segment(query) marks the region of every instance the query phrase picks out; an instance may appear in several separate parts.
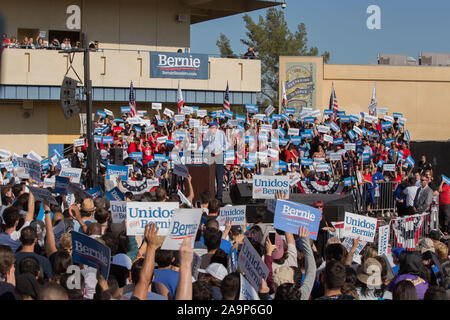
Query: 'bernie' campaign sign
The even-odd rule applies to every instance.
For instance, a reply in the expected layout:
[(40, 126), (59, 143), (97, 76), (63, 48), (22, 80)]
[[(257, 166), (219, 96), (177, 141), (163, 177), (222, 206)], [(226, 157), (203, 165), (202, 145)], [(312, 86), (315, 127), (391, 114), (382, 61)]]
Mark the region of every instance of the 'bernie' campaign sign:
[(283, 193), (288, 197), (289, 195), (289, 176), (255, 176), (253, 180), (253, 188), (252, 193), (253, 199), (275, 199), (275, 192), (279, 191)]
[(309, 229), (309, 238), (316, 241), (321, 218), (321, 210), (299, 203), (283, 200), (277, 200), (275, 209), (274, 222), (274, 228), (299, 235), (297, 234), (301, 225)]
[(218, 219), (219, 225), (221, 226), (225, 225), (226, 221), (229, 220), (232, 222), (232, 225), (245, 225), (246, 223), (246, 208), (245, 204), (240, 206), (227, 206), (220, 208), (220, 213)]
[(373, 242), (375, 236), (377, 225), (377, 219), (364, 216), (352, 213), (346, 212), (345, 213), (344, 228), (343, 237), (356, 238), (360, 237), (360, 240), (368, 242)]

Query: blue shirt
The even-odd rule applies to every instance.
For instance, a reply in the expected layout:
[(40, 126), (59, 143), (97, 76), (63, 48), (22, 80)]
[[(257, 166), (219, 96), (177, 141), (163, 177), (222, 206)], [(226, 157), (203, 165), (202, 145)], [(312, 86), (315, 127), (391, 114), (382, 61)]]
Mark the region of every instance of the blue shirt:
[(155, 269), (154, 272), (155, 278), (154, 282), (158, 282), (161, 283), (168, 289), (169, 293), (169, 299), (174, 300), (179, 279), (179, 272), (175, 271), (171, 269)]
[[(220, 247), (219, 248), (223, 250), (226, 254), (229, 254), (231, 250), (232, 246), (232, 244), (227, 240), (222, 238), (221, 241)], [(200, 239), (201, 243), (204, 244), (204, 241), (203, 234)]]
[(21, 246), (21, 242), (16, 240), (13, 240), (8, 234), (4, 233), (0, 233), (0, 244), (9, 246), (12, 250), (14, 252)]

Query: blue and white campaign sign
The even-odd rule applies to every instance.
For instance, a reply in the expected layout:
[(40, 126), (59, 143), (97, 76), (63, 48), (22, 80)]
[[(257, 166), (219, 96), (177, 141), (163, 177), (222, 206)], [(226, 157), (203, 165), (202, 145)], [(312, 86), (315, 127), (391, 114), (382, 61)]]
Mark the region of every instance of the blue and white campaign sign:
[(378, 228), (378, 255), (381, 256), (388, 253), (388, 249), (390, 232), (390, 227), (389, 225), (385, 225)]
[(113, 223), (122, 223), (125, 221), (126, 215), (126, 206), (127, 202), (125, 201), (110, 201), (110, 206), (111, 218)]
[(100, 186), (97, 186), (88, 190), (87, 191), (88, 193), (92, 195), (93, 200), (94, 200), (98, 198), (103, 196), (103, 191)]
[(3, 158), (9, 158), (11, 156), (11, 152), (9, 150), (1, 149), (0, 150), (0, 157)]
[(122, 192), (120, 191), (118, 187), (115, 187), (104, 195), (111, 201), (121, 201), (125, 200), (125, 198)]
[(62, 168), (60, 172), (59, 176), (63, 177), (67, 177), (69, 178), (71, 183), (80, 183), (81, 173), (82, 175), (82, 169), (80, 168)]
[(406, 163), (408, 163), (409, 166), (414, 167), (415, 163), (415, 162), (411, 156), (410, 155), (405, 159)]
[(179, 208), (179, 202), (127, 202), (127, 235), (144, 235), (146, 225), (154, 222), (159, 228), (158, 235), (168, 235), (170, 224), (174, 211)]
[(150, 78), (170, 78), (193, 79), (201, 79), (205, 80), (208, 79), (208, 54), (202, 54), (181, 53), (173, 52), (160, 52), (150, 51)]
[(107, 169), (106, 176), (107, 179), (111, 179), (112, 176), (120, 176), (122, 181), (127, 181), (128, 179), (128, 167), (124, 166), (116, 165), (107, 165)]
[(189, 175), (189, 171), (187, 167), (181, 164), (174, 164), (173, 174), (183, 177), (183, 178), (187, 178)]
[(390, 171), (395, 172), (396, 166), (395, 164), (390, 164), (384, 163), (383, 166), (383, 170), (386, 171)]
[(186, 238), (191, 238), (191, 248), (194, 248), (195, 237), (197, 233), (200, 223), (202, 216), (202, 209), (184, 209), (176, 209), (173, 214), (172, 219), (170, 223), (170, 228), (168, 233), (161, 247), (161, 250), (179, 250), (183, 240)]
[(109, 272), (110, 268), (111, 258), (111, 251), (109, 247), (90, 237), (84, 234), (75, 231), (71, 231), (72, 245), (72, 256), (73, 262), (84, 264), (96, 268), (99, 264), (101, 275), (106, 279), (108, 279)]
[(32, 178), (33, 180), (40, 181), (41, 170), (40, 165), (40, 161), (37, 161), (30, 159), (18, 157), (17, 160), (17, 165), (15, 170), (16, 174), (19, 178), (27, 179)]
[(260, 300), (258, 292), (242, 274), (240, 274), (240, 289), (239, 300), (250, 300), (248, 301), (256, 300)]
[(375, 236), (377, 225), (377, 219), (369, 217), (348, 212), (345, 212), (343, 236), (351, 238), (356, 238), (360, 237), (360, 240), (368, 242), (373, 242)]
[(102, 139), (102, 143), (105, 144), (112, 144), (113, 142), (113, 137), (111, 136), (103, 136)]
[(74, 144), (75, 147), (84, 146), (85, 144), (85, 140), (83, 139), (75, 139), (73, 144)]
[(131, 107), (129, 106), (123, 106), (125, 107), (121, 107), (121, 111), (122, 115), (124, 113), (131, 113)]
[[(366, 245), (368, 243), (364, 241), (360, 241), (357, 246), (354, 253), (352, 261), (356, 262), (357, 264), (361, 264), (361, 256), (360, 254)], [(343, 239), (342, 243), (347, 250), (348, 251), (350, 251), (353, 245), (353, 241), (352, 238), (348, 238), (348, 237)]]
[(278, 199), (276, 203), (274, 219), (274, 228), (298, 235), (299, 228), (303, 225), (304, 227), (308, 228), (310, 240), (316, 240), (321, 218), (321, 210), (300, 203)]
[(33, 195), (36, 201), (44, 201), (44, 200), (51, 204), (58, 205), (58, 203), (49, 190), (44, 188), (39, 188), (28, 186), (28, 188)]
[(219, 226), (224, 226), (226, 222), (226, 220), (230, 220), (232, 223), (232, 225), (245, 225), (246, 223), (246, 207), (245, 205), (242, 205), (238, 206), (227, 206), (220, 208), (220, 212), (218, 217), (217, 220), (219, 222)]
[(444, 174), (440, 175), (442, 176), (442, 180), (445, 181), (443, 182), (450, 186), (450, 179), (446, 176)]
[(301, 165), (305, 165), (306, 166), (311, 165), (313, 164), (313, 160), (309, 158), (301, 158)]
[(249, 240), (245, 236), (242, 247), (239, 253), (238, 261), (238, 265), (240, 270), (245, 276), (254, 289), (259, 290), (261, 283), (261, 278), (267, 279), (268, 273), (269, 275), (269, 270), (261, 258), (259, 254), (252, 245)]
[(70, 181), (71, 180), (67, 177), (55, 176), (55, 193), (60, 194), (67, 194), (67, 189), (69, 185)]
[(253, 199), (275, 199), (275, 192), (279, 191), (286, 195), (286, 197), (289, 197), (289, 177), (285, 176), (271, 176), (255, 175), (253, 181), (252, 195)]

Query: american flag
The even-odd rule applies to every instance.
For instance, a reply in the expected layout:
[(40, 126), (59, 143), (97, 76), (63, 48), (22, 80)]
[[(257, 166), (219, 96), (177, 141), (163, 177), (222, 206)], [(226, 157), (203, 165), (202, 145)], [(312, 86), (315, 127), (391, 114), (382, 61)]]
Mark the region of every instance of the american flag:
[(377, 114), (376, 108), (377, 108), (376, 90), (376, 84), (375, 82), (373, 90), (370, 104), (368, 108), (369, 110), (369, 115), (376, 116)]
[(284, 113), (284, 109), (287, 108), (287, 103), (288, 105), (286, 91), (285, 87), (285, 83), (283, 81), (282, 83), (282, 100), (281, 104), (282, 108), (281, 113)]
[(182, 106), (183, 108), (184, 103), (182, 93), (180, 86), (180, 81), (178, 81), (178, 86), (177, 99), (178, 109), (178, 113), (182, 112), (181, 111)]
[(338, 104), (334, 88), (334, 84), (332, 82), (332, 90), (329, 103), (329, 109), (333, 109), (333, 112), (337, 112), (338, 110)]
[(224, 99), (223, 106), (223, 110), (225, 110), (230, 111), (229, 94), (229, 87), (228, 82), (227, 80), (227, 85), (225, 94)]
[(129, 104), (131, 111), (131, 116), (133, 117), (137, 114), (135, 101), (134, 94), (133, 84), (131, 80), (129, 95)]

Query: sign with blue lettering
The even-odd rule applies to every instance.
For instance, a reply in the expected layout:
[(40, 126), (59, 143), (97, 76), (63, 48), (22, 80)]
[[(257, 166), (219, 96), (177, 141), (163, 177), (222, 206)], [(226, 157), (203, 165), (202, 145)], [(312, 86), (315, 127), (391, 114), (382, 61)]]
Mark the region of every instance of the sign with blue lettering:
[(301, 165), (305, 165), (306, 166), (311, 165), (313, 164), (313, 160), (309, 158), (301, 158)]
[(111, 201), (121, 201), (125, 200), (125, 198), (122, 192), (120, 191), (118, 187), (115, 187), (104, 195)]
[(123, 106), (125, 107), (121, 107), (121, 112), (122, 114), (131, 113), (131, 107), (129, 106)]
[(333, 144), (336, 145), (340, 145), (344, 143), (344, 142), (343, 138), (336, 138), (333, 140)]
[(308, 228), (309, 238), (316, 241), (321, 217), (321, 210), (299, 203), (278, 199), (276, 203), (274, 219), (274, 228), (298, 235), (299, 228), (302, 226)]
[(80, 168), (62, 168), (60, 172), (59, 176), (63, 177), (67, 177), (69, 178), (71, 183), (80, 183), (81, 173), (82, 175), (82, 169)]
[(122, 181), (127, 181), (128, 179), (128, 168), (127, 166), (113, 165), (107, 165), (107, 169), (106, 176), (107, 179), (111, 179), (112, 177), (110, 176), (120, 176)]
[(60, 194), (67, 194), (67, 189), (70, 182), (70, 179), (67, 177), (55, 176), (55, 193)]
[(36, 161), (31, 159), (17, 157), (17, 165), (15, 171), (18, 177), (20, 178), (27, 179), (31, 178), (34, 180), (38, 181), (40, 180), (41, 170), (40, 161)]
[(246, 122), (246, 116), (242, 115), (238, 115), (237, 113), (235, 119), (239, 121), (237, 122)]
[(170, 225), (174, 211), (179, 208), (179, 202), (127, 202), (127, 216), (126, 220), (127, 224), (126, 228), (127, 232), (127, 235), (144, 235), (145, 226), (153, 222), (159, 227), (158, 235), (167, 235), (169, 232)]
[(176, 209), (173, 214), (172, 219), (170, 223), (170, 229), (161, 247), (161, 250), (179, 250), (183, 240), (186, 238), (191, 238), (191, 248), (194, 248), (195, 237), (197, 233), (201, 219), (202, 215), (202, 209), (184, 209)]
[(71, 231), (72, 245), (72, 256), (73, 262), (78, 263), (84, 264), (96, 268), (99, 264), (101, 275), (106, 279), (108, 279), (109, 272), (110, 268), (111, 258), (111, 251), (109, 247), (104, 245), (98, 241), (84, 234), (75, 231)]
[(102, 139), (102, 143), (105, 144), (109, 144), (107, 143), (112, 144), (113, 142), (113, 137), (111, 136), (104, 136)]
[(241, 205), (239, 206), (227, 206), (220, 208), (220, 212), (219, 216), (217, 219), (218, 223), (219, 221), (219, 226), (224, 226), (226, 222), (226, 220), (230, 220), (232, 223), (232, 225), (245, 225), (246, 223), (246, 207), (245, 205)]
[(125, 221), (126, 215), (126, 201), (110, 201), (110, 206), (111, 218), (113, 223), (122, 223)]
[(199, 79), (208, 80), (208, 54), (177, 53), (175, 52), (160, 52), (150, 51), (150, 78), (167, 78), (190, 79)]
[(143, 156), (143, 153), (141, 152), (134, 152), (130, 154), (129, 153), (129, 157), (133, 159), (134, 160), (142, 160)]
[(253, 179), (253, 186), (252, 195), (253, 199), (274, 199), (276, 190), (277, 191), (281, 192), (287, 196), (288, 198), (289, 194), (289, 176), (268, 176), (256, 175)]
[(360, 240), (368, 242), (373, 242), (374, 240), (376, 230), (377, 226), (377, 219), (365, 216), (347, 212), (345, 212), (344, 228), (342, 236), (352, 238), (360, 238)]
[(189, 174), (189, 171), (187, 167), (181, 164), (174, 164), (173, 174), (183, 177), (183, 178), (187, 178)]
[(384, 254), (388, 254), (388, 250), (389, 240), (390, 230), (389, 225), (385, 225), (378, 228), (378, 256), (382, 256)]
[(262, 278), (266, 279), (269, 274), (269, 270), (261, 258), (259, 254), (250, 242), (246, 236), (239, 254), (238, 259), (238, 264), (240, 271), (244, 274), (246, 278), (255, 289), (258, 291), (261, 285)]
[(283, 120), (282, 119), (281, 115), (277, 114), (274, 114), (271, 116), (272, 120), (277, 121)]
[(97, 186), (88, 190), (87, 191), (88, 193), (92, 195), (93, 200), (94, 200), (98, 198), (103, 196), (103, 191), (100, 186)]

